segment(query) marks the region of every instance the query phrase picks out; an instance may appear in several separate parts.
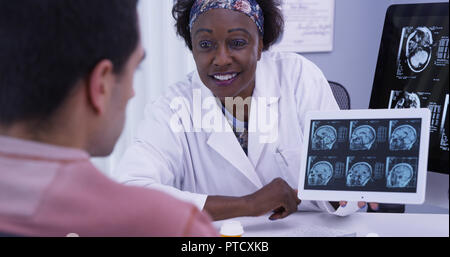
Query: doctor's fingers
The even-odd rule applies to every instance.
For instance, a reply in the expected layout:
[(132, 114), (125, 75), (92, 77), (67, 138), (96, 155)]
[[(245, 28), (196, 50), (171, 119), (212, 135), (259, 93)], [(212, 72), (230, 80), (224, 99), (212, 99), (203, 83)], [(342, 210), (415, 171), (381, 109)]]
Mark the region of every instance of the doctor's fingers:
[(378, 211), (379, 207), (379, 203), (369, 203), (370, 208), (375, 211)]
[(286, 199), (287, 201), (286, 206), (287, 212), (286, 210), (286, 215), (281, 217), (282, 218), (286, 217), (292, 213), (297, 211), (298, 210), (298, 206), (301, 202), (301, 201), (298, 197), (295, 191), (296, 190), (292, 190), (293, 192), (292, 196), (290, 199)]
[[(359, 208), (360, 208), (360, 209), (365, 207), (367, 203), (365, 202), (361, 201), (357, 203)], [(341, 207), (345, 207), (348, 203), (347, 201), (341, 201), (339, 202)], [(374, 206), (379, 204), (375, 203), (371, 203), (370, 204), (372, 207), (372, 204), (374, 204)]]
[(293, 205), (292, 205), (284, 207), (283, 206), (278, 208), (274, 210), (272, 215), (268, 218), (271, 220), (283, 219), (284, 218), (297, 211), (297, 205), (295, 204)]
[(269, 220), (276, 220), (284, 218), (288, 216), (289, 214), (285, 209), (281, 207), (281, 208), (278, 209), (273, 212), (273, 213), (269, 218)]
[[(368, 203), (371, 209), (374, 210), (378, 210), (379, 206), (379, 204), (377, 203)], [(360, 209), (366, 207), (367, 203), (365, 202), (358, 202), (358, 206)]]
[(301, 202), (301, 200), (298, 196), (298, 190), (295, 189), (293, 190), (295, 194), (295, 198), (298, 206)]

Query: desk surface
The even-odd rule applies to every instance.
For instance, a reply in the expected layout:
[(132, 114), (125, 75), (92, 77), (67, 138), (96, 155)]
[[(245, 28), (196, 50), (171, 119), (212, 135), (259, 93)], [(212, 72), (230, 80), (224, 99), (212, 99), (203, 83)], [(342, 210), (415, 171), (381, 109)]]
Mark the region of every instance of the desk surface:
[[(401, 214), (379, 213), (365, 213), (359, 212), (346, 217), (340, 217), (330, 214), (324, 213), (302, 212), (297, 212), (284, 219), (276, 221), (271, 221), (268, 219), (269, 215), (258, 217), (243, 217), (232, 219), (240, 221), (244, 228), (244, 237), (267, 237), (288, 236), (292, 237), (309, 236), (353, 236), (364, 237), (370, 233), (375, 233), (382, 237), (449, 237), (449, 214)], [(214, 226), (219, 230), (221, 225), (226, 221), (214, 222)]]

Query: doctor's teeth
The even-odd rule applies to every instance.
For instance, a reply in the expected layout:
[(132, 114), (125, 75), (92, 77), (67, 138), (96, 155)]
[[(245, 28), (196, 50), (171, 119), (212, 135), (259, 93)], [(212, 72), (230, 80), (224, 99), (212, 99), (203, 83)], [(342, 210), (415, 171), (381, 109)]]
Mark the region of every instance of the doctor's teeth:
[(225, 81), (229, 80), (237, 76), (237, 73), (233, 73), (235, 74), (219, 75), (214, 75), (214, 78), (218, 80)]

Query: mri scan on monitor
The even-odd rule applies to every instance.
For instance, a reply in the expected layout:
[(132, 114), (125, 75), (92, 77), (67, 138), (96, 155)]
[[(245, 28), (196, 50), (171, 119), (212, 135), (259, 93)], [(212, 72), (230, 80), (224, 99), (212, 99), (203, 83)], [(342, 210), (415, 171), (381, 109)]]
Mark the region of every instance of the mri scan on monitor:
[(417, 73), (422, 72), (428, 65), (430, 61), (432, 53), (432, 49), (433, 41), (432, 32), (426, 27), (418, 27), (409, 35), (406, 43), (407, 45), (406, 52), (406, 56), (408, 65), (411, 70)]
[[(440, 3), (394, 4), (389, 7), (384, 24), (370, 100), (369, 109), (411, 109), (427, 108), (432, 112), (431, 117), (429, 136), (429, 146), (427, 166), (428, 171), (449, 174), (449, 158), (448, 135), (444, 136), (440, 127), (445, 120), (448, 103), (446, 97), (449, 93), (449, 48), (449, 2), (435, 1)], [(398, 147), (405, 148), (394, 145), (394, 149)]]
[(421, 108), (421, 105), (419, 96), (415, 93), (410, 93), (406, 91), (404, 91), (401, 96), (396, 103), (394, 107), (395, 109), (414, 108)]

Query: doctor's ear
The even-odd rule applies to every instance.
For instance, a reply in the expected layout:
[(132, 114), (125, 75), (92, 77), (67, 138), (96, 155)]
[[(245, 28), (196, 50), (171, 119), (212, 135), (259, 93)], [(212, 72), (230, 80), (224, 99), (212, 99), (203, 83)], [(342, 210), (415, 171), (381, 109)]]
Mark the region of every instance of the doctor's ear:
[(263, 38), (261, 37), (259, 37), (258, 48), (258, 62), (261, 58), (264, 47)]
[(106, 110), (111, 100), (112, 90), (114, 83), (114, 79), (115, 77), (113, 69), (113, 63), (109, 60), (102, 60), (97, 64), (88, 77), (86, 83), (87, 90), (87, 94), (89, 102), (97, 114), (103, 114)]

